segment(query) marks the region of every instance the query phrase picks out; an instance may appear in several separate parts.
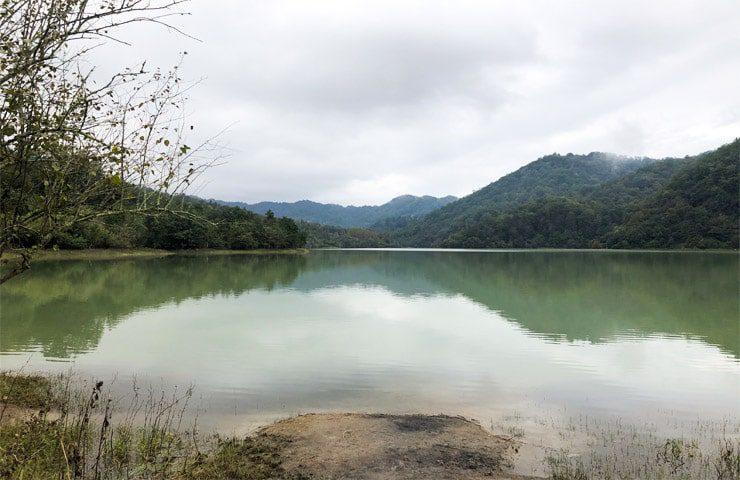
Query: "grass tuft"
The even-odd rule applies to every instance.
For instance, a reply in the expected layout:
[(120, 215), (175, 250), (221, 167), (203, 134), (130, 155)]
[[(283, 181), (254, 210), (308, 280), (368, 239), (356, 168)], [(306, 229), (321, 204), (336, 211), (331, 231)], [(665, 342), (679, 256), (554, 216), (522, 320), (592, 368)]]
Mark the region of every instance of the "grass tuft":
[(7, 418), (0, 420), (0, 479), (39, 479), (58, 478), (87, 480), (124, 479), (173, 479), (184, 480), (289, 478), (281, 471), (280, 445), (272, 437), (222, 438), (214, 436), (201, 439), (194, 428), (188, 430), (180, 428), (193, 389), (169, 395), (148, 391), (142, 392), (134, 383), (133, 396), (126, 409), (118, 410), (110, 393), (103, 388), (103, 382), (73, 384), (68, 377), (28, 376), (0, 372), (0, 387), (3, 399), (2, 409)]
[(57, 406), (58, 401), (53, 390), (52, 382), (50, 378), (38, 375), (22, 375), (5, 372), (0, 372), (0, 401), (5, 405), (12, 405), (23, 408), (34, 409), (39, 409)]

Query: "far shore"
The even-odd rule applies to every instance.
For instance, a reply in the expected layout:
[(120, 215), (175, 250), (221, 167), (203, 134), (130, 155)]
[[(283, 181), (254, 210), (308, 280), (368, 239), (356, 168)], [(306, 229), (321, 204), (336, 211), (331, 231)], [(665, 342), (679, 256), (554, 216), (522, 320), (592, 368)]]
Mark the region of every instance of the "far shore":
[[(237, 255), (303, 255), (308, 254), (310, 250), (305, 248), (291, 249), (267, 249), (245, 250), (210, 249), (175, 250), (139, 248), (135, 249), (90, 249), (70, 250), (54, 249), (39, 250), (33, 253), (32, 258), (33, 262), (44, 261), (71, 260), (105, 260), (118, 259), (175, 256), (214, 256)], [(12, 251), (2, 255), (6, 258), (12, 258), (20, 255)]]
[[(134, 258), (157, 258), (171, 256), (220, 256), (243, 255), (307, 255), (313, 250), (351, 250), (364, 251), (368, 250), (389, 251), (399, 251), (416, 250), (420, 251), (481, 252), (505, 251), (510, 252), (608, 252), (641, 253), (651, 252), (672, 253), (738, 253), (738, 250), (696, 250), (688, 249), (666, 250), (573, 249), (478, 249), (404, 248), (393, 247), (379, 248), (354, 248), (325, 247), (321, 248), (265, 249), (246, 250), (212, 249), (168, 250), (161, 249), (141, 248), (123, 249), (119, 248), (101, 249), (48, 249), (38, 250), (32, 253), (31, 258), (33, 262), (76, 260), (108, 260)], [(2, 255), (2, 259), (14, 259), (20, 257), (19, 253), (11, 250)]]

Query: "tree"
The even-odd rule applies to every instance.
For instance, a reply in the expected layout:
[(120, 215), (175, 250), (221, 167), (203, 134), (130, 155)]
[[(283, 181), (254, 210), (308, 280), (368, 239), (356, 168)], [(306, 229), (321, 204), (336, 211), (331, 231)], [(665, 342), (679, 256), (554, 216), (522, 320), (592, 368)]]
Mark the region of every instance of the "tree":
[(164, 0), (158, 4), (145, 0), (90, 1), (85, 0), (0, 0), (0, 222), (0, 257), (11, 248), (19, 248), (20, 258), (14, 261), (4, 259), (0, 284), (27, 269), (33, 250), (47, 246), (55, 235), (90, 220), (124, 214), (156, 215), (166, 211), (188, 217), (188, 212), (179, 212), (174, 201), (204, 169), (213, 163), (211, 141), (192, 149), (183, 138), (193, 127), (184, 123), (183, 108), (186, 91), (178, 73), (179, 63), (168, 71), (148, 68), (145, 62), (135, 68), (127, 68), (102, 81), (96, 71), (84, 61), (89, 51), (104, 41), (119, 41), (114, 36), (121, 27), (136, 22), (163, 24), (172, 16), (183, 14), (175, 9), (185, 0)]

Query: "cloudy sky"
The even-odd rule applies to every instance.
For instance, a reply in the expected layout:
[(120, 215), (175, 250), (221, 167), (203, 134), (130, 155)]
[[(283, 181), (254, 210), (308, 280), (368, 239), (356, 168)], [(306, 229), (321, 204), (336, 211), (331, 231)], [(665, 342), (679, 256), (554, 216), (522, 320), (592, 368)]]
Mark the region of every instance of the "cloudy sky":
[(465, 195), (543, 155), (554, 152), (586, 153), (597, 150), (629, 155), (680, 156), (709, 150), (740, 136), (740, 2), (736, 0), (582, 1), (398, 1), (296, 1), (194, 0), (183, 8), (192, 15), (172, 21), (200, 43), (162, 28), (138, 25), (124, 33), (133, 46), (111, 45), (95, 53), (108, 68), (143, 60), (166, 67), (176, 62), (179, 50), (188, 52), (182, 72), (186, 80), (201, 82), (191, 91), (188, 111), (197, 135), (208, 136), (230, 126), (219, 142), (228, 146), (229, 159), (202, 177), (199, 196), (244, 201), (309, 199), (344, 204), (380, 204), (399, 194)]

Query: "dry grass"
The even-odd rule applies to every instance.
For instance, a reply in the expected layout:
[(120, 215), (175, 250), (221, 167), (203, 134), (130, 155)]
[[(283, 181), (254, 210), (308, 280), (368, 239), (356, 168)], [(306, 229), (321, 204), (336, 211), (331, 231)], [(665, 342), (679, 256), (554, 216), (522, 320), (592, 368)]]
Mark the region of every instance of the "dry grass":
[[(196, 416), (191, 426), (183, 423), (193, 389), (165, 393), (134, 386), (122, 409), (101, 382), (74, 382), (69, 375), (47, 376), (0, 373), (0, 479), (157, 479), (202, 480), (219, 479), (322, 478), (321, 471), (333, 464), (337, 473), (352, 472), (360, 477), (371, 474), (384, 479), (389, 471), (399, 473), (398, 478), (428, 478), (456, 471), (452, 478), (484, 476), (515, 478), (499, 470), (506, 462), (507, 440), (493, 438), (479, 427), (452, 416), (310, 415), (289, 419), (264, 428), (256, 435), (242, 438), (199, 435)], [(665, 439), (618, 425), (610, 427), (601, 425), (590, 432), (595, 440), (587, 453), (554, 452), (546, 462), (551, 480), (623, 479), (697, 479), (740, 480), (740, 439), (723, 435), (695, 440), (680, 438)], [(497, 447), (488, 444), (495, 441), (504, 442)], [(474, 449), (476, 440), (484, 447)], [(480, 451), (491, 454), (481, 458)]]
[(74, 383), (69, 376), (50, 377), (17, 375), (2, 373), (0, 377), (3, 399), (2, 410), (5, 418), (0, 418), (0, 479), (46, 479), (50, 478), (102, 480), (107, 479), (261, 479), (284, 477), (280, 469), (281, 459), (275, 445), (259, 437), (221, 439), (215, 436), (199, 437), (195, 424), (187, 428), (182, 423), (193, 390), (168, 394), (150, 390), (142, 391), (134, 384), (133, 395), (125, 409), (118, 410), (113, 399), (102, 383)]

